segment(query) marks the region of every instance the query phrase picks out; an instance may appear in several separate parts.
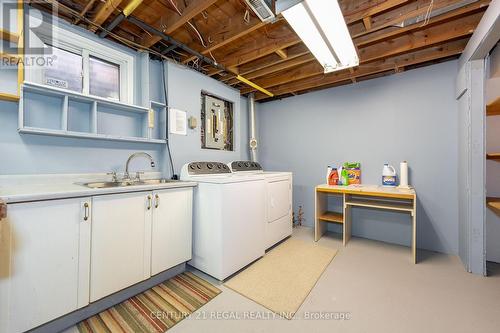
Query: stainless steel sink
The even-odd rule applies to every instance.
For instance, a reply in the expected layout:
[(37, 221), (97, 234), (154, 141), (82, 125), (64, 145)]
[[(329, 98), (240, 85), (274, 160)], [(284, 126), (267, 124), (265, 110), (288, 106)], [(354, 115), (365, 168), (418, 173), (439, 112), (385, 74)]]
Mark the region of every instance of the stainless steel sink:
[(87, 187), (94, 189), (107, 188), (126, 187), (130, 186), (151, 185), (157, 185), (162, 184), (180, 182), (177, 180), (173, 180), (163, 178), (159, 179), (149, 179), (137, 181), (129, 181), (107, 182), (93, 182), (81, 184)]

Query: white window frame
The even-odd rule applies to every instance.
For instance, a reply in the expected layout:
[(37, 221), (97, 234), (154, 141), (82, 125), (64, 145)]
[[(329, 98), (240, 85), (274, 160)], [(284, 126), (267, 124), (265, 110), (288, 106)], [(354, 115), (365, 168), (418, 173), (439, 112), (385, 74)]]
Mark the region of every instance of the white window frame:
[[(52, 26), (52, 38), (38, 35), (43, 42), (66, 51), (74, 53), (82, 56), (83, 62), (82, 74), (83, 76), (83, 87), (82, 94), (90, 96), (90, 78), (90, 71), (89, 62), (90, 56), (118, 65), (120, 69), (120, 102), (130, 104), (134, 104), (134, 57), (127, 53), (107, 46), (76, 33), (70, 31), (57, 26)], [(25, 81), (45, 85), (43, 81), (43, 67), (31, 66), (26, 66), (25, 75)], [(100, 96), (94, 96), (101, 98)]]

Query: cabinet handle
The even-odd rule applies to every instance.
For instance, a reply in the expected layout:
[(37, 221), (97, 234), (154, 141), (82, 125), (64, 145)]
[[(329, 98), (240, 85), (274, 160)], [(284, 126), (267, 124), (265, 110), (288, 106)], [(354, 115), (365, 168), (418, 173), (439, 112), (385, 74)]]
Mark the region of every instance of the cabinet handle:
[(155, 208), (158, 208), (159, 207), (160, 199), (158, 194), (155, 194), (155, 198), (156, 200), (155, 204)]
[(152, 199), (151, 195), (148, 195), (147, 200), (148, 198), (148, 201), (147, 210), (151, 210), (152, 206)]
[(84, 203), (84, 221), (88, 221), (89, 217), (89, 205), (88, 203)]

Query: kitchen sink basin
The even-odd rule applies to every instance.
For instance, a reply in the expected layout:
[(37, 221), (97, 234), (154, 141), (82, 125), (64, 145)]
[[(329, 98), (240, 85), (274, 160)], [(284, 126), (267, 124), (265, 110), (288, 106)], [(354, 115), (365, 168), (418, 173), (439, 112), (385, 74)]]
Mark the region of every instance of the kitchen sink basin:
[(93, 182), (81, 184), (87, 187), (94, 189), (107, 188), (126, 187), (130, 186), (151, 185), (157, 185), (162, 184), (180, 182), (177, 180), (173, 180), (163, 178), (159, 179), (148, 179), (137, 181), (129, 181), (107, 182)]

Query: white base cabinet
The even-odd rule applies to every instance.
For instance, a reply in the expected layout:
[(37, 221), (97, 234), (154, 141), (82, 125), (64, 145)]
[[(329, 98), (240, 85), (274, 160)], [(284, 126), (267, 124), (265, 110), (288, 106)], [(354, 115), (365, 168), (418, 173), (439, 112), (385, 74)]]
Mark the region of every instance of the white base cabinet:
[(8, 204), (7, 219), (0, 221), (0, 333), (15, 333), (27, 331), (76, 310), (104, 297), (147, 279), (152, 276), (191, 259), (192, 247), (192, 187), (96, 196), (90, 198), (79, 198), (15, 204)]
[(90, 302), (95, 301), (146, 279), (150, 277), (151, 235), (151, 228), (152, 194), (148, 192), (131, 193), (93, 197), (92, 204), (93, 209), (91, 254), (92, 258), (91, 265), (91, 277)]
[(154, 192), (154, 207), (152, 225), (152, 242), (151, 275), (155, 275), (177, 265), (190, 260), (192, 253), (192, 202), (193, 192), (192, 188), (181, 188), (169, 190), (159, 191)]
[(89, 304), (90, 233), (91, 223), (91, 198), (79, 198), (39, 202), (14, 204), (8, 205), (8, 217), (0, 222), (0, 332), (24, 332)]

